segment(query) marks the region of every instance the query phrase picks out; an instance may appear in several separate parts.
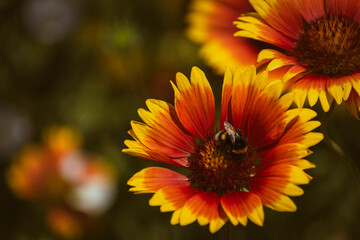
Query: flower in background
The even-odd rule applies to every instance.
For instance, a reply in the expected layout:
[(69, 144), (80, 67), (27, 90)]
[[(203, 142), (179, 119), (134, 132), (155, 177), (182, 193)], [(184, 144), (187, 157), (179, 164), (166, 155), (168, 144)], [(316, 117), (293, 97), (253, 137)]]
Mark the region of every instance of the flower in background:
[(80, 221), (83, 220), (83, 216), (82, 216), (75, 212), (67, 209), (61, 206), (56, 206), (51, 208), (50, 208), (46, 216), (48, 224), (51, 230), (61, 236), (68, 239), (72, 239), (81, 236), (82, 232), (83, 223)]
[(233, 36), (237, 29), (233, 23), (241, 14), (252, 10), (251, 6), (247, 0), (194, 0), (190, 6), (190, 11), (187, 17), (189, 24), (187, 31), (187, 34), (191, 40), (203, 44), (200, 50), (200, 54), (206, 61), (206, 62), (218, 72), (223, 73), (225, 69), (225, 65), (235, 70), (235, 67), (246, 68), (255, 63), (260, 49), (255, 44), (255, 42), (245, 38), (237, 38)]
[(249, 0), (256, 12), (245, 14), (235, 22), (240, 31), (236, 32), (236, 36), (251, 38), (272, 44), (274, 48), (262, 50), (259, 55), (258, 62), (266, 63), (269, 71), (282, 68), (288, 70), (282, 79), (288, 83), (291, 89), (295, 94), (295, 103), (301, 108), (307, 98), (310, 106), (314, 105), (319, 99), (324, 111), (328, 111), (334, 98), (338, 105), (343, 101), (352, 101), (347, 105), (356, 106), (357, 102), (349, 98), (351, 92), (358, 95), (360, 94), (360, 17), (360, 0), (306, 0), (294, 1), (290, 0), (280, 1), (281, 0), (271, 1)]
[(81, 235), (82, 230), (91, 219), (101, 215), (108, 209), (115, 195), (115, 177), (114, 172), (110, 165), (103, 160), (93, 156), (86, 154), (79, 150), (81, 143), (81, 137), (77, 131), (68, 127), (53, 127), (44, 133), (44, 144), (40, 145), (32, 145), (26, 146), (10, 167), (8, 174), (8, 181), (11, 188), (19, 197), (29, 200), (43, 201), (49, 203), (49, 208), (47, 216), (49, 226), (56, 233), (66, 238), (72, 238)]
[(256, 76), (254, 65), (243, 72), (239, 70), (233, 75), (229, 68), (225, 73), (223, 87), (220, 125), (221, 131), (214, 133), (215, 105), (212, 90), (203, 72), (195, 66), (191, 72), (191, 82), (181, 73), (176, 74), (176, 85), (172, 83), (175, 93), (175, 107), (163, 101), (152, 99), (145, 101), (149, 110), (139, 109), (138, 112), (144, 123), (132, 121), (129, 133), (135, 140), (125, 140), (127, 148), (122, 150), (126, 153), (183, 168), (186, 174), (184, 175), (169, 169), (160, 167), (149, 167), (135, 174), (127, 183), (133, 187), (129, 190), (138, 193), (155, 193), (149, 202), (151, 206), (159, 206), (162, 212), (173, 211), (171, 224), (187, 225), (197, 220), (201, 226), (208, 224), (211, 233), (218, 231), (228, 219), (234, 225), (246, 225), (248, 219), (262, 227), (264, 219), (263, 205), (278, 211), (296, 211), (296, 206), (289, 197), (303, 195), (303, 190), (297, 185), (309, 183), (311, 177), (302, 170), (311, 168), (315, 165), (302, 158), (312, 153), (308, 148), (322, 140), (323, 134), (310, 132), (321, 124), (317, 121), (310, 121), (317, 114), (309, 109), (288, 109), (293, 101), (293, 92), (280, 97), (283, 87), (281, 80), (269, 81), (267, 70)]

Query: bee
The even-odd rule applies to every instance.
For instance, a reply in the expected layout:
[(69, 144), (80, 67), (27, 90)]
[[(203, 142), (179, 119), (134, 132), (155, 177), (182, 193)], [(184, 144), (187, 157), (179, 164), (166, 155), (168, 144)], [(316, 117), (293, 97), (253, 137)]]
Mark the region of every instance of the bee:
[(246, 139), (243, 138), (243, 135), (240, 129), (235, 129), (230, 123), (226, 122), (224, 122), (224, 126), (225, 130), (220, 131), (216, 133), (214, 137), (215, 141), (219, 142), (226, 150), (227, 152), (232, 153), (236, 155), (242, 155), (246, 153), (249, 145)]

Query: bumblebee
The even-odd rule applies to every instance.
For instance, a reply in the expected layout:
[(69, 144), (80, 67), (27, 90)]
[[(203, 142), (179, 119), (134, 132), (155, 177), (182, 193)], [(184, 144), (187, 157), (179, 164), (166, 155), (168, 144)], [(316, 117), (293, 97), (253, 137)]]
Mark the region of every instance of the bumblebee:
[(225, 130), (220, 131), (216, 133), (214, 137), (215, 141), (219, 142), (221, 146), (225, 148), (228, 153), (232, 153), (236, 155), (242, 155), (246, 153), (248, 149), (248, 144), (247, 140), (243, 138), (243, 135), (240, 129), (235, 129), (230, 123), (226, 122), (224, 122), (224, 126)]

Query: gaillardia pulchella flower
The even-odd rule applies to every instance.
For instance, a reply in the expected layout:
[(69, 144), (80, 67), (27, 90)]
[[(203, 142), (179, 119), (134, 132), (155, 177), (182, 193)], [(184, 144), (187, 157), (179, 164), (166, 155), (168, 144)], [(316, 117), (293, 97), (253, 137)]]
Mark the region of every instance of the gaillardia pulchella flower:
[(193, 0), (190, 5), (189, 9), (190, 9), (187, 19), (189, 23), (187, 34), (191, 40), (201, 44), (200, 54), (210, 66), (214, 68), (217, 72), (222, 73), (225, 71), (225, 65), (233, 69), (236, 67), (242, 68), (246, 68), (255, 63), (260, 49), (254, 44), (255, 41), (244, 38), (236, 38), (233, 36), (237, 29), (233, 22), (243, 13), (250, 12), (252, 8), (248, 0)]
[(268, 63), (267, 68), (270, 71), (274, 69), (284, 68), (288, 70), (283, 79), (296, 94), (294, 99), (298, 106), (303, 106), (307, 96), (310, 107), (314, 105), (319, 99), (324, 110), (327, 111), (334, 98), (337, 104), (348, 99), (352, 88), (360, 95), (360, 0), (277, 0), (272, 1), (256, 0), (249, 0), (257, 12), (245, 14), (235, 23), (240, 30), (234, 36), (247, 37), (273, 44), (277, 49), (266, 49), (261, 51), (258, 58), (259, 62)]
[(181, 73), (176, 74), (176, 85), (172, 83), (175, 94), (175, 107), (163, 101), (151, 99), (145, 102), (149, 110), (141, 109), (138, 112), (144, 123), (132, 121), (129, 133), (136, 140), (126, 140), (127, 149), (122, 150), (129, 154), (184, 168), (186, 175), (161, 167), (149, 167), (135, 174), (127, 183), (133, 187), (129, 190), (138, 193), (155, 193), (149, 202), (151, 206), (160, 206), (161, 212), (173, 211), (171, 224), (187, 225), (197, 220), (201, 226), (209, 224), (211, 234), (220, 229), (228, 219), (234, 225), (241, 224), (245, 226), (248, 219), (262, 227), (264, 219), (263, 205), (278, 211), (296, 211), (296, 206), (288, 196), (298, 196), (303, 194), (303, 190), (296, 185), (309, 183), (311, 177), (302, 170), (314, 167), (315, 165), (302, 158), (312, 153), (307, 149), (322, 140), (323, 134), (310, 132), (321, 124), (317, 121), (309, 121), (317, 114), (309, 109), (288, 109), (293, 101), (293, 92), (280, 97), (283, 86), (280, 80), (269, 82), (267, 70), (256, 76), (254, 65), (243, 72), (237, 70), (233, 76), (228, 68), (225, 73), (222, 96), (220, 131), (214, 131), (215, 113), (215, 105), (212, 90), (203, 72), (195, 66), (191, 72), (191, 82)]

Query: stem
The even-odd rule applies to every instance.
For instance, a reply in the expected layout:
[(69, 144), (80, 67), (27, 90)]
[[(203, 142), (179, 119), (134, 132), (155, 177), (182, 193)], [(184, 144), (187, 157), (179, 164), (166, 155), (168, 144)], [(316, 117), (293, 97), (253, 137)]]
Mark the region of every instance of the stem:
[(356, 179), (360, 181), (360, 174), (359, 169), (355, 161), (345, 153), (341, 147), (329, 136), (327, 129), (329, 116), (333, 113), (335, 107), (335, 103), (333, 102), (330, 107), (329, 111), (324, 113), (321, 120), (321, 130), (324, 135), (324, 140), (325, 144), (341, 157), (341, 158), (347, 166), (351, 171)]
[(224, 236), (224, 240), (230, 240), (230, 224), (229, 222), (225, 224), (224, 229), (224, 234), (225, 232)]

